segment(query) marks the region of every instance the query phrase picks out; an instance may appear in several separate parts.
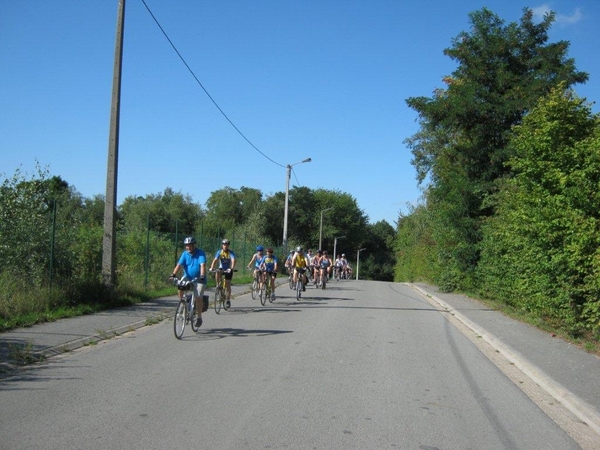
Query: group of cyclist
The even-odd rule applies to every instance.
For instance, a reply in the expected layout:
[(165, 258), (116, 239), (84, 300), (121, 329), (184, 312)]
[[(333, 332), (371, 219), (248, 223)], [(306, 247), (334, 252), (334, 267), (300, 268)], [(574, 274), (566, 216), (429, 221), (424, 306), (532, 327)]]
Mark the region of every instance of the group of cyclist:
[(267, 282), (270, 284), (271, 290), (271, 301), (276, 300), (275, 289), (275, 279), (277, 275), (278, 265), (278, 258), (274, 255), (273, 251), (270, 247), (266, 249), (266, 254), (264, 254), (264, 247), (260, 245), (256, 247), (256, 252), (251, 259), (247, 267), (249, 270), (254, 264), (253, 271), (254, 278), (258, 278), (260, 288)]
[[(318, 250), (314, 256), (309, 249), (305, 255), (301, 246), (291, 250), (285, 261), (285, 268), (292, 274), (295, 285), (298, 281), (301, 276), (302, 288), (305, 292), (309, 277), (315, 280), (319, 277), (331, 278), (333, 270), (337, 270), (341, 279), (352, 273), (344, 254), (338, 255), (334, 263), (330, 258), (327, 251)], [(183, 270), (182, 281), (192, 281), (194, 285), (194, 295), (196, 304), (200, 304), (207, 283), (206, 268), (206, 255), (204, 251), (197, 247), (197, 241), (192, 235), (184, 239), (185, 250), (181, 254), (177, 264), (173, 270), (171, 278), (177, 277), (179, 271)], [(265, 250), (263, 246), (259, 245), (256, 250), (247, 267), (253, 267), (254, 276), (259, 279), (261, 287), (266, 282), (270, 283), (272, 295), (271, 300), (275, 300), (275, 280), (277, 276), (279, 262), (270, 247)], [(231, 282), (236, 264), (236, 258), (234, 253), (230, 248), (230, 242), (227, 238), (221, 241), (221, 248), (217, 251), (208, 271), (215, 272), (217, 285), (221, 276), (225, 276), (226, 292), (226, 306), (231, 307)], [(203, 321), (200, 309), (195, 326), (200, 327)], [(183, 298), (183, 291), (179, 289), (179, 298)], [(217, 265), (219, 270), (215, 271)]]
[(344, 254), (338, 255), (334, 263), (329, 256), (327, 251), (318, 250), (314, 256), (311, 249), (304, 254), (302, 246), (298, 246), (295, 250), (291, 250), (285, 262), (285, 267), (292, 276), (294, 286), (298, 281), (298, 277), (301, 276), (304, 292), (310, 278), (316, 283), (316, 280), (325, 278), (329, 279), (334, 276), (333, 271), (337, 271), (338, 278), (350, 278), (352, 269)]

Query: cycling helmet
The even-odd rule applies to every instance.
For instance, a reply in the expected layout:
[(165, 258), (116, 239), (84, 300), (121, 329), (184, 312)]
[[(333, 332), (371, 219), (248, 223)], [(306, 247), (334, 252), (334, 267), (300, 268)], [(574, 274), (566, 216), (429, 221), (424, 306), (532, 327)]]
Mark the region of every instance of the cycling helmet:
[(260, 245), (256, 247), (256, 251), (258, 252), (262, 252), (264, 250), (263, 246), (260, 246)]
[(194, 244), (195, 246), (196, 242), (196, 239), (192, 236), (188, 236), (190, 237), (186, 237), (183, 242), (185, 246), (186, 245), (189, 245)]
[(345, 254), (342, 254), (342, 258), (345, 257)]
[(299, 246), (296, 248), (296, 252), (302, 252), (302, 250), (303, 250), (301, 246)]
[(229, 245), (230, 243), (231, 242), (227, 239), (223, 239), (222, 242), (222, 244), (226, 244)]
[(267, 248), (266, 252), (268, 253), (272, 253), (273, 251), (273, 249), (271, 248)]
[(317, 253), (318, 255), (322, 254), (322, 251), (319, 249), (318, 251), (317, 249)]

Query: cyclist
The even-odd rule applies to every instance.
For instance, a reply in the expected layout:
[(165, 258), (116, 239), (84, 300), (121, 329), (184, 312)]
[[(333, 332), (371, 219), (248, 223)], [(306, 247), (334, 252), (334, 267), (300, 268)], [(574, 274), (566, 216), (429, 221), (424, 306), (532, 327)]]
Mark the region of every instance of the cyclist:
[(260, 264), (260, 270), (264, 272), (264, 277), (267, 278), (262, 281), (265, 282), (269, 282), (271, 286), (271, 299), (273, 302), (276, 298), (275, 293), (275, 279), (277, 275), (278, 265), (278, 261), (277, 257), (273, 255), (273, 248), (267, 248), (265, 256), (261, 259)]
[(332, 270), (332, 262), (328, 255), (328, 251), (323, 251), (323, 256), (321, 259), (320, 264), (323, 271), (321, 274), (329, 279), (331, 278)]
[[(214, 270), (216, 264), (219, 262), (219, 268), (223, 270), (223, 276), (225, 276), (226, 292), (227, 297), (226, 304), (227, 309), (231, 306), (231, 282), (236, 263), (235, 253), (229, 248), (231, 242), (227, 239), (223, 239), (222, 244), (222, 248), (217, 251), (211, 264), (210, 271)], [(219, 284), (221, 275), (218, 271), (216, 274), (216, 283)]]
[(308, 268), (306, 256), (304, 255), (303, 250), (301, 246), (297, 247), (297, 248), (292, 260), (292, 266), (294, 269), (293, 281), (295, 285), (298, 283), (298, 275), (300, 274), (302, 278), (302, 291), (305, 291), (307, 282), (306, 273), (307, 268)]
[[(198, 317), (195, 326), (200, 327), (203, 322), (201, 315), (202, 311), (203, 292), (206, 286), (206, 256), (204, 251), (196, 247), (196, 240), (192, 235), (184, 239), (185, 250), (183, 251), (177, 264), (173, 270), (171, 279), (177, 277), (179, 270), (183, 269), (184, 275), (180, 280), (194, 281), (194, 294), (195, 302), (198, 312)], [(178, 290), (179, 299), (181, 300), (183, 296), (183, 290)]]
[(345, 254), (342, 254), (340, 259), (342, 270), (342, 278), (346, 279), (349, 278), (348, 271), (348, 262), (346, 258)]
[(295, 250), (291, 249), (285, 261), (285, 266), (287, 270), (288, 275), (291, 275), (292, 273), (292, 260), (294, 255), (294, 251)]
[(334, 265), (335, 265), (335, 269), (337, 273), (338, 279), (341, 279), (342, 266), (341, 257), (338, 253)]
[(314, 257), (313, 256), (312, 263), (312, 267), (314, 284), (316, 284), (317, 279), (320, 272), (321, 267), (322, 251), (319, 249)]
[(250, 268), (254, 262), (253, 276), (260, 279), (262, 284), (262, 278), (260, 275), (260, 261), (263, 259), (264, 255), (264, 247), (260, 245), (256, 247), (256, 252), (253, 256), (248, 264), (247, 268), (250, 269)]
[(312, 249), (308, 249), (306, 253), (307, 265), (308, 268), (307, 273), (307, 277), (309, 282), (313, 280), (313, 272), (312, 268), (313, 264), (312, 261), (315, 256), (312, 252)]

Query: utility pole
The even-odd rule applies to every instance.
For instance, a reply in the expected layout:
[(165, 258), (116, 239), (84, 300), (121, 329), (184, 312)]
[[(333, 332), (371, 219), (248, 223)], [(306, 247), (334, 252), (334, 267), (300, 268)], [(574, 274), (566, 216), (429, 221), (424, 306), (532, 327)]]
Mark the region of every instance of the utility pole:
[(125, 0), (118, 0), (118, 5), (113, 80), (110, 123), (105, 203), (102, 269), (103, 283), (112, 291), (115, 285), (116, 249), (116, 208), (117, 186), (118, 160), (120, 104), (123, 45)]

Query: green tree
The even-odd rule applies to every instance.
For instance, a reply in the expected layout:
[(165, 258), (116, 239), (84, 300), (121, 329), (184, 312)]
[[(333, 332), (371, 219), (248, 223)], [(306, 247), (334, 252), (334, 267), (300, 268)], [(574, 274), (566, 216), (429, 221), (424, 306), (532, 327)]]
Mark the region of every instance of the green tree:
[(119, 207), (119, 212), (125, 229), (132, 231), (146, 230), (150, 222), (150, 230), (167, 233), (173, 233), (176, 228), (180, 234), (195, 234), (198, 227), (204, 216), (204, 212), (199, 205), (193, 202), (191, 196), (176, 192), (170, 188), (166, 188), (163, 193), (151, 194), (144, 197), (127, 197)]
[(531, 110), (537, 101), (559, 83), (564, 82), (567, 87), (587, 80), (588, 74), (577, 71), (573, 60), (567, 57), (569, 42), (548, 43), (548, 32), (554, 20), (554, 13), (548, 13), (539, 24), (534, 24), (532, 11), (526, 7), (519, 23), (506, 24), (486, 7), (470, 14), (471, 30), (459, 34), (444, 53), (459, 64), (451, 76), (443, 78), (448, 87), (436, 91), (433, 97), (410, 97), (406, 103), (419, 114), (421, 130), (406, 142), (412, 151), (419, 181), (429, 180), (426, 195), (428, 205), (433, 215), (433, 235), (438, 247), (438, 260), (440, 264), (440, 284), (449, 289), (470, 285), (479, 256), (476, 244), (482, 239), (479, 230), (482, 218), (492, 215), (493, 211), (485, 200), (493, 192), (495, 179), (511, 174), (505, 164), (511, 155), (508, 143), (511, 127), (520, 123), (524, 114)]
[(232, 233), (237, 227), (244, 224), (250, 217), (255, 209), (259, 207), (262, 201), (262, 194), (260, 190), (251, 188), (243, 187), (239, 190), (229, 187), (225, 187), (221, 189), (213, 191), (206, 202), (206, 208), (205, 231), (216, 236), (218, 234), (225, 236)]
[(597, 332), (600, 328), (600, 195), (600, 116), (592, 114), (591, 109), (583, 100), (578, 98), (563, 84), (540, 102), (515, 130), (515, 136), (511, 143), (512, 156), (508, 163), (515, 177), (499, 182), (499, 192), (492, 198), (497, 214), (483, 225), (482, 255), (478, 270), (488, 295), (563, 326), (576, 335), (584, 325)]

